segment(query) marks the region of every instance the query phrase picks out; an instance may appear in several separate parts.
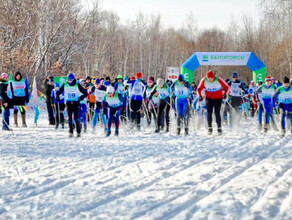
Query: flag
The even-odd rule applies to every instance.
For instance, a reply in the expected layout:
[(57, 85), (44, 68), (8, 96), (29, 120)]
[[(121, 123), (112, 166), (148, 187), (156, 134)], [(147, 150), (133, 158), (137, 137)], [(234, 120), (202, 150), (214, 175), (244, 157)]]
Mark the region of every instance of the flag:
[(38, 100), (39, 98), (37, 92), (36, 77), (34, 77), (33, 82), (31, 96), (30, 102), (30, 106), (37, 108), (38, 106)]
[(7, 94), (8, 98), (11, 99), (13, 98), (12, 93), (11, 87), (11, 83), (13, 80), (13, 74), (11, 73), (8, 81)]

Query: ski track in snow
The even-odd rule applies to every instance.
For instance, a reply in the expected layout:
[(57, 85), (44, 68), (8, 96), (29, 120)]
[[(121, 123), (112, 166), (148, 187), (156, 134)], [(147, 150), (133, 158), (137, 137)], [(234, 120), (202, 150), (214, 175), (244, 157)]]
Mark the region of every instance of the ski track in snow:
[(78, 138), (68, 138), (68, 130), (57, 130), (47, 125), (46, 115), (42, 114), (37, 128), (30, 124), (33, 116), (29, 115), (28, 128), (14, 128), (13, 133), (1, 131), (0, 140), (0, 219), (121, 219), (292, 219), (292, 136), (289, 132), (284, 138), (280, 138), (279, 133), (271, 131), (266, 135), (259, 133), (254, 119), (242, 120), (240, 128), (233, 130), (224, 126), (222, 137), (207, 136), (205, 130), (193, 132), (188, 136), (175, 136), (174, 120), (169, 134), (152, 134), (153, 128), (145, 128), (140, 132), (128, 129), (127, 125), (121, 125), (120, 137), (105, 138), (102, 128), (98, 128), (95, 135), (89, 132)]

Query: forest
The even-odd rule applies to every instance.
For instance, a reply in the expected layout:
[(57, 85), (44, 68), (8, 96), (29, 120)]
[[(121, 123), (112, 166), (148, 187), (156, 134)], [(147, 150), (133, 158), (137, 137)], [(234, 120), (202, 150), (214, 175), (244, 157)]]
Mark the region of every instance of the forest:
[[(81, 77), (91, 76), (102, 77), (109, 76), (113, 78), (118, 74), (130, 76), (137, 72), (142, 72), (145, 80), (147, 76), (164, 77), (167, 66), (179, 66), (193, 53), (199, 51), (221, 52), (226, 51), (253, 52), (267, 65), (267, 74), (281, 80), (285, 75), (292, 78), (292, 0), (261, 0), (255, 1), (261, 14), (260, 22), (256, 22), (250, 17), (246, 15), (240, 18), (232, 19), (225, 30), (216, 27), (205, 29), (199, 29), (195, 16), (192, 12), (186, 13), (185, 19), (180, 28), (162, 26), (161, 15), (147, 15), (140, 12), (135, 19), (126, 24), (122, 24), (118, 15), (113, 12), (104, 10), (100, 1), (96, 0), (86, 4), (82, 4), (77, 0), (0, 0), (0, 71), (10, 73), (18, 71), (28, 75), (30, 80), (35, 75), (39, 82), (49, 75), (59, 76), (72, 72)], [(236, 67), (241, 79), (247, 83), (253, 75), (247, 67)], [(235, 67), (213, 67), (218, 74), (226, 78), (230, 77)], [(204, 66), (198, 69), (195, 73), (196, 82), (212, 67)]]

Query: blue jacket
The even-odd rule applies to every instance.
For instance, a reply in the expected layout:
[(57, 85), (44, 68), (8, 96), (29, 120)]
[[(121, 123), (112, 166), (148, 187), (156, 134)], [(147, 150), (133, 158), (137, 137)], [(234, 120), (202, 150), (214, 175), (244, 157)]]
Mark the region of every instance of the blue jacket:
[(146, 87), (146, 83), (143, 81), (138, 79), (136, 80), (132, 80), (127, 82), (127, 85), (129, 85), (129, 96), (131, 100), (137, 100), (142, 101), (143, 99), (143, 95), (145, 91)]

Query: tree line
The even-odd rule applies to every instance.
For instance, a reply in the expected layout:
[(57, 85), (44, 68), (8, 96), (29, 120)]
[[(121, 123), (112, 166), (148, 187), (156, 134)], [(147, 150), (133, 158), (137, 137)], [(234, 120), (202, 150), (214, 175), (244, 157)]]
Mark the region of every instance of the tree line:
[[(161, 15), (146, 15), (142, 13), (138, 13), (135, 19), (126, 24), (122, 24), (118, 15), (110, 11), (103, 10), (102, 3), (97, 0), (90, 2), (90, 6), (81, 3), (77, 0), (0, 0), (0, 72), (12, 72), (21, 71), (31, 77), (36, 75), (39, 82), (48, 75), (64, 75), (72, 71), (81, 77), (92, 76), (103, 77), (108, 76), (113, 77), (119, 74), (131, 76), (136, 72), (143, 72), (144, 78), (148, 76), (161, 77), (165, 76), (166, 66), (180, 66), (193, 52), (200, 51), (220, 52), (227, 51), (253, 52), (266, 64), (268, 74), (280, 79), (285, 75), (292, 77), (292, 0), (260, 0), (256, 2), (261, 13), (260, 23), (256, 23), (250, 16), (243, 16), (238, 22), (231, 18), (228, 28), (223, 30), (216, 27), (208, 29), (199, 29), (195, 18), (191, 13), (187, 14), (185, 21), (180, 28), (163, 27)], [(224, 77), (229, 78), (235, 67), (212, 67), (205, 66), (200, 68), (194, 73), (196, 81), (211, 68)], [(241, 79), (247, 82), (253, 77), (248, 67), (236, 67)]]

